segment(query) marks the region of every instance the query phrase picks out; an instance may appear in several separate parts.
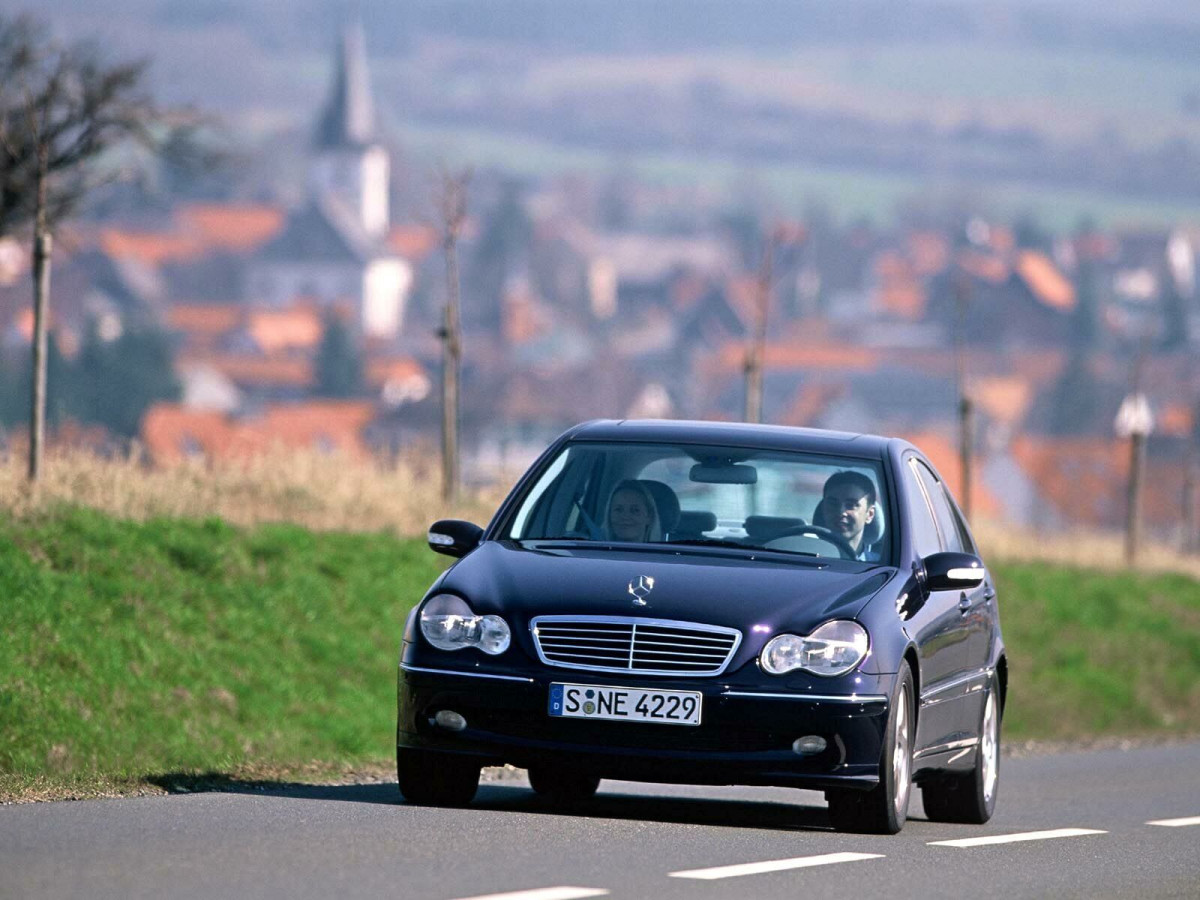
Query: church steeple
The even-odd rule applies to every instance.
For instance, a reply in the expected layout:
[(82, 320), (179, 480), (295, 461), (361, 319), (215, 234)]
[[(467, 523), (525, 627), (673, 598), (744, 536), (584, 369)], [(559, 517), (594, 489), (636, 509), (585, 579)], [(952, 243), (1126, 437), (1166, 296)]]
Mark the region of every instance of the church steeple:
[(325, 107), (320, 117), (314, 138), (314, 147), (318, 151), (360, 148), (376, 143), (374, 106), (370, 88), (365, 49), (365, 38), (361, 22), (356, 22), (345, 27), (338, 46), (332, 88)]
[(387, 153), (379, 141), (367, 64), (364, 32), (360, 21), (345, 27), (337, 48), (331, 90), (314, 132), (313, 189), (320, 198), (332, 201), (353, 216), (357, 224), (368, 237), (378, 239), (388, 232), (389, 164)]

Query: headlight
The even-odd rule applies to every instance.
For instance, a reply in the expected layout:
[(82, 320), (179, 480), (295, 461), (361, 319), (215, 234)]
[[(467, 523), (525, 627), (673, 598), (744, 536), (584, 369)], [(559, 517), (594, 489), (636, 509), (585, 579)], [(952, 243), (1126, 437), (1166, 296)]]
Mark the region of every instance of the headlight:
[(787, 634), (779, 635), (767, 643), (760, 655), (760, 664), (769, 674), (782, 675), (797, 668), (822, 676), (837, 676), (850, 671), (860, 663), (867, 653), (869, 642), (866, 630), (855, 621), (837, 620), (825, 624), (806, 637)]
[(421, 633), (430, 644), (439, 649), (452, 651), (474, 646), (491, 655), (503, 653), (511, 643), (511, 632), (505, 620), (495, 615), (476, 616), (464, 600), (454, 595), (440, 594), (432, 598), (422, 606), (419, 619)]

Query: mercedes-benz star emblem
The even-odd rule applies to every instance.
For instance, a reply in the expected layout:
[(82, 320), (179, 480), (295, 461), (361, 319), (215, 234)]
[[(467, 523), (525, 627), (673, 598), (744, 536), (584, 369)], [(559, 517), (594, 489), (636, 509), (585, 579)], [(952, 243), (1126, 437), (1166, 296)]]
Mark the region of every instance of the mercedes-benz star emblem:
[(653, 588), (655, 579), (649, 576), (639, 576), (628, 584), (628, 593), (633, 596), (633, 603), (637, 606), (647, 606), (646, 598)]

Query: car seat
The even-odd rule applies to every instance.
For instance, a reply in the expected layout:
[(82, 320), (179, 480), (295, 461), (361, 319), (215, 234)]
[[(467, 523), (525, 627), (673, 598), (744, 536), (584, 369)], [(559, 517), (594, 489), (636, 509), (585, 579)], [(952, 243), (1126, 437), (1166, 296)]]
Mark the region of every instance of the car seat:
[(696, 510), (684, 510), (680, 512), (676, 530), (670, 535), (671, 539), (700, 539), (704, 537), (704, 533), (714, 530), (717, 525), (717, 518), (713, 512)]
[(679, 501), (673, 489), (663, 482), (653, 480), (641, 479), (638, 483), (644, 487), (655, 503), (658, 519), (659, 530), (663, 540), (668, 540), (678, 526), (681, 511)]

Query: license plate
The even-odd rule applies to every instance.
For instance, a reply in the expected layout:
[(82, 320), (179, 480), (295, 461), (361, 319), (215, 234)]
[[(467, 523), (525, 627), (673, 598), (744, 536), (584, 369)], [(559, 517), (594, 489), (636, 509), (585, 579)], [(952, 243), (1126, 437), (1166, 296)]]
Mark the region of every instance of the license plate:
[(689, 725), (695, 726), (700, 724), (702, 693), (689, 691), (653, 690), (608, 686), (554, 683), (550, 685), (549, 702), (549, 715), (559, 717), (636, 721), (660, 724)]

